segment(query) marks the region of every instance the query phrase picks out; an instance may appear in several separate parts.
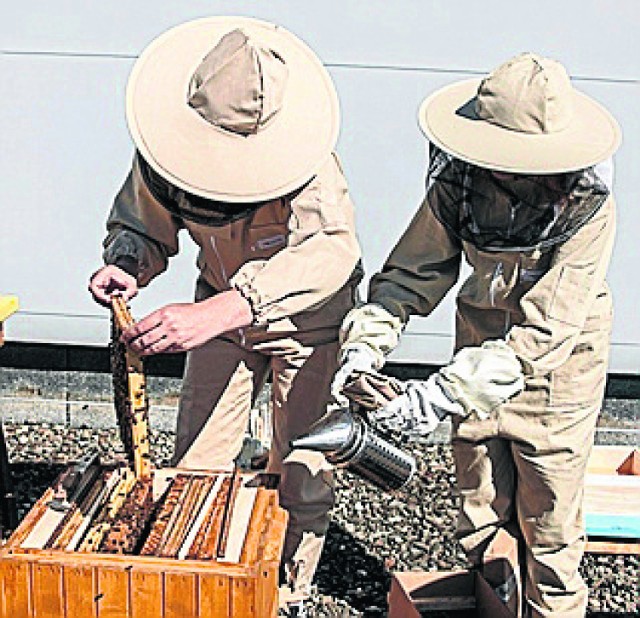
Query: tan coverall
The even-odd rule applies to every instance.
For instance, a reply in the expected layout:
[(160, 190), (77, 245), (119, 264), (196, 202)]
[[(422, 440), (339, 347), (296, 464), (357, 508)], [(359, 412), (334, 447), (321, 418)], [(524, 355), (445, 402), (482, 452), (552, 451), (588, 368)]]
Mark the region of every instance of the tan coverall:
[(172, 214), (158, 202), (143, 179), (138, 159), (113, 205), (109, 218), (104, 258), (108, 264), (135, 260), (139, 285), (143, 286), (167, 267), (167, 258), (178, 252), (178, 232), (184, 227), (200, 248), (198, 263), (200, 273), (196, 293), (197, 301), (235, 286), (251, 303), (255, 321), (252, 326), (216, 338), (188, 353), (179, 411), (174, 463), (192, 469), (229, 467), (242, 446), (251, 406), (271, 370), (274, 431), (268, 470), (281, 473), (280, 502), (290, 512), (283, 562), (294, 571), (296, 589), (304, 591), (310, 582), (319, 559), (334, 500), (333, 474), (320, 454), (290, 452), (289, 440), (303, 433), (324, 413), (332, 377), (337, 365), (338, 329), (345, 314), (354, 305), (357, 285), (361, 275), (359, 263), (360, 252), (355, 233), (353, 208), (338, 158), (332, 154), (314, 178), (297, 193), (265, 203), (248, 216), (219, 227), (199, 224)]
[(604, 392), (612, 314), (611, 298), (605, 278), (614, 239), (615, 217), (612, 197), (573, 237), (547, 251), (485, 253), (451, 235), (434, 215), (427, 200), (435, 198), (429, 194), (379, 274), (372, 278), (368, 302), (379, 304), (405, 324), (412, 314), (427, 316), (458, 279), (462, 251), (474, 271), (458, 293), (456, 319), (456, 349), (479, 345), (487, 339), (506, 339), (524, 366), (525, 390), (493, 411), (489, 418), (481, 420), (474, 415), (454, 421), (453, 444), (461, 502), (458, 537), (472, 560), (477, 560), (496, 529), (515, 515), (526, 543), (526, 594), (532, 616), (584, 617), (588, 592), (578, 572), (586, 535), (581, 510), (585, 469)]

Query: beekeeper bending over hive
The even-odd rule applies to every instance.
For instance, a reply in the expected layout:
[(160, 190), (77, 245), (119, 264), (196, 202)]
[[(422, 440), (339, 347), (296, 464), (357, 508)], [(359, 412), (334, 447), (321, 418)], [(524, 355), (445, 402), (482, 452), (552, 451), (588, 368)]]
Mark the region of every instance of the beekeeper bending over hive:
[(178, 231), (185, 229), (200, 248), (195, 303), (171, 304), (156, 310), (122, 335), (129, 346), (142, 355), (189, 350), (179, 410), (175, 463), (192, 469), (228, 466), (240, 450), (251, 405), (271, 371), (274, 431), (268, 471), (281, 472), (280, 499), (290, 516), (283, 557), (295, 598), (306, 595), (320, 555), (334, 497), (331, 473), (321, 456), (305, 453), (306, 460), (290, 459), (289, 439), (305, 431), (323, 413), (337, 360), (339, 324), (354, 304), (355, 290), (361, 275), (352, 204), (340, 164), (333, 151), (339, 130), (339, 106), (333, 82), (317, 57), (302, 41), (278, 26), (246, 18), (215, 17), (188, 22), (163, 34), (144, 51), (133, 69), (127, 89), (127, 120), (136, 148), (133, 167), (110, 212), (104, 254), (105, 266), (92, 276), (89, 288), (98, 302), (107, 303), (115, 290), (131, 298), (167, 267), (167, 259), (178, 252)]

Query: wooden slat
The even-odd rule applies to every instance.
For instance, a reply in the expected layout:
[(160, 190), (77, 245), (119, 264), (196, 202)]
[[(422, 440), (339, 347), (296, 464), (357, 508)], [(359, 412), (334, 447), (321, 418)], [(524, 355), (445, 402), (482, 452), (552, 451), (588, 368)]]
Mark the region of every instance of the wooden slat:
[(63, 577), (65, 596), (65, 614), (66, 618), (96, 618), (97, 612), (95, 578), (94, 569), (90, 567), (77, 564), (79, 565), (66, 565), (64, 568)]
[(42, 563), (34, 565), (32, 571), (32, 591), (33, 613), (34, 618), (59, 618), (64, 615), (64, 601), (63, 568), (59, 565)]
[(164, 618), (178, 618), (193, 617), (197, 616), (198, 607), (197, 588), (197, 579), (195, 575), (171, 572), (166, 572), (164, 579), (164, 591), (165, 595), (164, 604)]
[(283, 548), (284, 540), (288, 517), (287, 512), (283, 509), (279, 508), (274, 510), (271, 523), (269, 527), (265, 545), (262, 554), (262, 559), (263, 563), (274, 562), (279, 564)]
[(184, 542), (178, 557), (182, 560), (186, 559), (189, 555), (206, 517), (210, 510), (211, 506), (214, 502), (223, 480), (222, 474), (215, 477), (211, 477), (211, 484), (206, 495), (203, 500), (199, 511), (195, 517), (188, 535)]
[(32, 614), (32, 609), (30, 593), (30, 581), (29, 564), (7, 558), (0, 561), (0, 615), (3, 618), (31, 618)]
[(620, 475), (588, 474), (585, 480), (584, 513), (600, 513), (604, 514), (615, 513), (621, 515), (637, 515), (640, 519), (640, 477)]
[(256, 597), (256, 583), (255, 578), (248, 578), (233, 578), (231, 581), (231, 616), (241, 616), (244, 618), (264, 618), (256, 613), (255, 601)]
[(162, 618), (163, 614), (163, 577), (161, 572), (157, 571), (150, 571), (133, 568), (130, 573), (131, 599), (131, 614), (132, 618)]
[(256, 615), (261, 617), (270, 618), (276, 618), (278, 613), (278, 590), (279, 568), (278, 564), (273, 562), (262, 565), (258, 565), (257, 573), (256, 592)]
[(96, 601), (98, 612), (98, 618), (129, 618), (130, 614), (129, 609), (129, 574), (128, 570), (122, 569), (102, 568), (97, 570), (97, 588)]
[(208, 560), (200, 560), (178, 561), (171, 559), (112, 554), (79, 554), (53, 550), (26, 550), (14, 552), (13, 557), (19, 561), (29, 563), (43, 562), (88, 566), (98, 569), (131, 568), (132, 563), (137, 567), (145, 569), (170, 570), (174, 572), (213, 574), (220, 573), (232, 577), (245, 576), (248, 568), (233, 564), (222, 564)]
[[(30, 534), (33, 528), (42, 516), (48, 509), (47, 505), (53, 497), (54, 491), (50, 486), (27, 514), (18, 527), (9, 538), (3, 549), (15, 548), (20, 546), (25, 538)], [(0, 550), (0, 555), (2, 555), (2, 550)]]
[(56, 511), (50, 508), (46, 508), (39, 519), (35, 522), (32, 528), (26, 536), (20, 543), (20, 546), (26, 548), (41, 549), (47, 546), (53, 535), (66, 517), (66, 513), (61, 511)]
[(222, 575), (200, 575), (199, 580), (199, 618), (227, 618), (231, 615), (230, 602), (231, 604), (230, 591), (230, 581), (229, 577)]
[(257, 562), (259, 547), (265, 543), (264, 537), (271, 517), (271, 508), (273, 497), (273, 492), (269, 492), (260, 486), (257, 491), (256, 497), (250, 521), (240, 559), (241, 563), (245, 564)]
[(240, 490), (242, 481), (239, 468), (235, 466), (230, 479), (230, 486), (227, 498), (223, 509), (219, 535), (216, 550), (216, 557), (224, 560), (227, 547), (227, 543), (231, 525), (232, 515), (233, 517), (236, 498)]
[(220, 561), (236, 563), (239, 562), (247, 531), (251, 516), (257, 490), (256, 488), (246, 486), (243, 484), (238, 487), (235, 496), (235, 500), (229, 502), (230, 506), (228, 517), (227, 534), (228, 542), (219, 544), (217, 551), (217, 556)]
[(584, 550), (588, 553), (609, 554), (640, 555), (640, 542), (615, 540), (593, 540), (589, 539)]

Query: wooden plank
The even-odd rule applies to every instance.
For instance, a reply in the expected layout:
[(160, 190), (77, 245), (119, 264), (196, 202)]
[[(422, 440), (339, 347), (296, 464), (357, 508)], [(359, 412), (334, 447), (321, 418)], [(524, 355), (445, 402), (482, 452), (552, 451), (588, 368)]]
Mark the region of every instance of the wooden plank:
[(588, 474), (585, 480), (584, 504), (583, 509), (586, 514), (593, 514), (597, 513), (604, 514), (614, 513), (620, 515), (633, 515), (640, 518), (640, 477), (619, 475)]
[(97, 588), (96, 601), (98, 618), (127, 618), (130, 616), (129, 607), (129, 574), (128, 569), (102, 568), (97, 570)]
[(267, 564), (259, 565), (256, 584), (256, 615), (260, 617), (271, 618), (276, 618), (278, 613), (278, 591), (279, 569), (277, 564), (272, 562)]
[[(257, 488), (247, 487), (243, 484), (238, 487), (235, 499), (229, 503), (230, 507), (227, 530), (227, 541), (219, 545), (217, 552), (218, 560), (224, 562), (238, 563), (239, 562), (254, 504), (257, 491)], [(221, 541), (223, 540), (221, 531)]]
[(250, 578), (245, 577), (241, 578), (233, 578), (231, 581), (231, 611), (230, 616), (241, 616), (244, 618), (264, 618), (256, 613), (255, 601), (256, 595), (256, 583), (255, 578)]
[(165, 594), (164, 605), (164, 618), (181, 618), (197, 616), (198, 606), (197, 576), (185, 573), (167, 572), (164, 577), (164, 590)]
[(220, 573), (232, 577), (246, 575), (246, 567), (230, 564), (222, 564), (208, 560), (198, 560), (180, 561), (151, 557), (132, 556), (112, 554), (80, 554), (65, 552), (57, 550), (32, 550), (14, 551), (13, 557), (28, 563), (32, 563), (44, 561), (54, 563), (89, 566), (99, 569), (106, 568), (131, 568), (132, 562), (137, 567), (178, 572), (212, 574)]
[(59, 618), (64, 615), (64, 596), (63, 567), (60, 565), (42, 563), (33, 565), (32, 574), (32, 591), (33, 613), (34, 618)]
[(29, 564), (7, 558), (1, 561), (0, 564), (2, 571), (0, 594), (0, 609), (2, 618), (32, 618), (32, 611), (30, 583), (30, 573)]
[(229, 577), (222, 575), (201, 575), (199, 578), (199, 612), (198, 616), (201, 618), (227, 618), (232, 615), (231, 610), (230, 581)]
[(240, 558), (240, 562), (244, 564), (255, 563), (258, 561), (258, 555), (259, 549), (263, 546), (265, 541), (264, 537), (267, 531), (267, 527), (270, 522), (274, 498), (273, 492), (269, 492), (260, 486), (257, 491), (255, 501), (244, 544)]
[(207, 515), (208, 514), (221, 486), (223, 479), (223, 475), (219, 475), (214, 479), (212, 476), (212, 486), (210, 487), (207, 495), (200, 507), (200, 509), (192, 524), (190, 532), (184, 542), (178, 557), (182, 560), (187, 558)]
[(283, 548), (288, 516), (287, 512), (283, 509), (277, 508), (274, 512), (269, 526), (265, 544), (262, 553), (262, 559), (263, 563), (274, 562), (279, 564), (281, 557)]
[(88, 566), (84, 566), (80, 564), (74, 565), (65, 565), (63, 573), (63, 582), (65, 594), (65, 618), (96, 618), (97, 612), (96, 591), (94, 569)]
[[(23, 540), (29, 535), (36, 524), (42, 516), (48, 509), (48, 504), (53, 497), (54, 491), (50, 486), (27, 514), (18, 527), (9, 538), (3, 549), (8, 549), (18, 547), (22, 544)], [(0, 556), (4, 553), (0, 549)]]
[(608, 554), (619, 554), (640, 556), (640, 543), (632, 540), (618, 540), (596, 539), (597, 540), (589, 539), (586, 544), (585, 550), (587, 553)]
[(131, 614), (132, 618), (161, 618), (163, 615), (163, 577), (161, 571), (152, 571), (133, 568), (130, 573), (131, 609)]

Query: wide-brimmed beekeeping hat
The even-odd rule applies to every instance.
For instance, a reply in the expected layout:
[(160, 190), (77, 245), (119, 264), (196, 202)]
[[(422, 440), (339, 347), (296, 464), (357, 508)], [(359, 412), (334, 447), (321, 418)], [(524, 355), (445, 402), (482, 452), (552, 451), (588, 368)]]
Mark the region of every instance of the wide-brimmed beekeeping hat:
[(504, 63), (485, 78), (461, 81), (440, 89), (424, 100), (419, 110), (419, 124), (426, 137), (435, 145), (454, 157), (481, 167), (520, 174), (551, 174), (585, 169), (609, 158), (619, 146), (621, 139), (620, 128), (611, 114), (593, 99), (574, 88), (564, 67), (556, 61), (526, 52)]
[(254, 202), (281, 196), (301, 186), (315, 174), (334, 148), (339, 130), (339, 103), (332, 80), (316, 55), (296, 36), (275, 24), (244, 17), (211, 17), (188, 22), (173, 28), (158, 37), (143, 52), (135, 64), (127, 86), (127, 120), (132, 137), (140, 153), (150, 166), (165, 179), (184, 190), (212, 200), (232, 202)]

